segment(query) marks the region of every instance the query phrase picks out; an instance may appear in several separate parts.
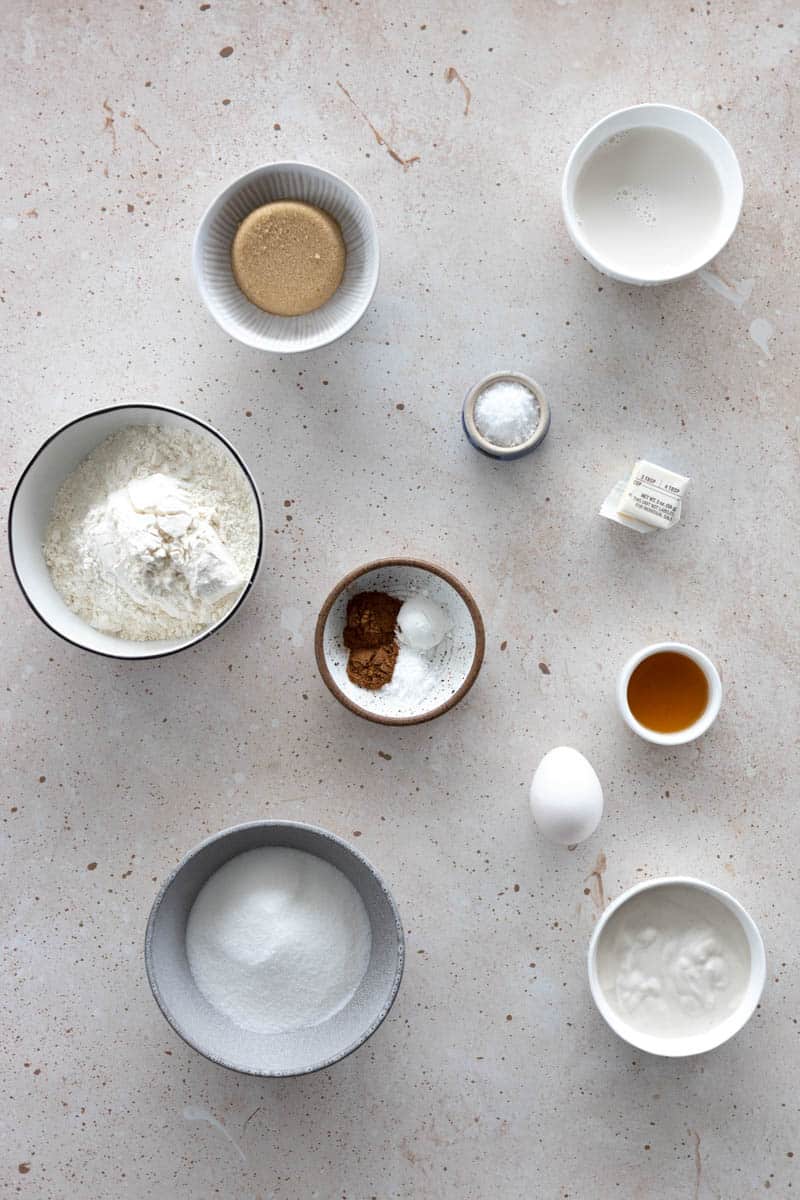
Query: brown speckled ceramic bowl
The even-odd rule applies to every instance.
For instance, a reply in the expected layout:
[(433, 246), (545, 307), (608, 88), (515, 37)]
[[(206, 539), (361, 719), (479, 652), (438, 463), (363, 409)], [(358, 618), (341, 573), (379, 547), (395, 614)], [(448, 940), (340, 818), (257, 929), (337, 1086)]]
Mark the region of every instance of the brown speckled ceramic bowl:
[[(324, 602), (317, 621), (315, 636), (315, 652), (320, 674), (327, 687), (346, 708), (364, 718), (385, 725), (410, 725), (432, 720), (455, 706), (469, 691), (478, 675), (484, 655), (485, 639), (483, 620), (473, 596), (452, 574), (440, 567), (414, 558), (387, 558), (368, 563), (350, 572), (336, 585)], [(347, 605), (352, 597), (364, 591), (382, 591), (403, 601), (414, 595), (427, 596), (447, 613), (451, 629), (440, 644), (424, 656), (429, 668), (417, 694), (398, 697), (389, 686), (373, 691), (356, 686), (347, 675), (348, 652), (343, 642)]]

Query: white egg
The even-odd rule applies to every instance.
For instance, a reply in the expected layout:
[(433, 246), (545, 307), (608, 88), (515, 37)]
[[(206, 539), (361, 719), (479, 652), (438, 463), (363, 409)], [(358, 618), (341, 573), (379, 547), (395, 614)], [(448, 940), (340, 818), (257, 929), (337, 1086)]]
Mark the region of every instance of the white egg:
[(451, 625), (446, 614), (435, 602), (424, 596), (417, 595), (409, 598), (400, 608), (397, 619), (399, 634), (399, 640), (411, 649), (418, 651), (426, 651), (434, 648), (441, 642)]
[(533, 817), (542, 834), (551, 841), (564, 845), (572, 845), (587, 839), (597, 828), (603, 813), (603, 792), (598, 776), (586, 758), (572, 747), (560, 746), (549, 751), (542, 759), (534, 775), (530, 791), (530, 801)]

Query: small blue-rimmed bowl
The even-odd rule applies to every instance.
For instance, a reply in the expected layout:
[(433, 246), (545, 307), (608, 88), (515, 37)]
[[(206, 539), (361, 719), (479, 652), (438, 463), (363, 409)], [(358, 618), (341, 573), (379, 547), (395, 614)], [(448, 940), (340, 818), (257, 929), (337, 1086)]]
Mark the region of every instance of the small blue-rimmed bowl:
[[(465, 399), (462, 411), (462, 422), (465, 433), (471, 444), (480, 452), (495, 459), (507, 461), (520, 458), (537, 448), (544, 439), (549, 429), (551, 416), (549, 405), (540, 387), (533, 379), (519, 372), (495, 372), (482, 379), (470, 389)], [(524, 442), (511, 446), (501, 446), (491, 442), (480, 433), (475, 422), (475, 405), (481, 394), (490, 386), (500, 382), (518, 383), (528, 389), (533, 395), (539, 407), (539, 420), (532, 434)]]

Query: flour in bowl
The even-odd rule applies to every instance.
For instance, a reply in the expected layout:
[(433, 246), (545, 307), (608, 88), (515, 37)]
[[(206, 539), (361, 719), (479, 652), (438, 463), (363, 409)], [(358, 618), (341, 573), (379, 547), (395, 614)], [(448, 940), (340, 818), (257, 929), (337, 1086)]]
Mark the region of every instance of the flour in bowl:
[(234, 604), (251, 577), (258, 551), (259, 531), (258, 510), (249, 481), (229, 454), (209, 439), (188, 430), (149, 425), (127, 427), (106, 439), (80, 463), (58, 491), (44, 543), (44, 556), (54, 584), (69, 607), (97, 630), (128, 640), (144, 641), (187, 638), (219, 620)]

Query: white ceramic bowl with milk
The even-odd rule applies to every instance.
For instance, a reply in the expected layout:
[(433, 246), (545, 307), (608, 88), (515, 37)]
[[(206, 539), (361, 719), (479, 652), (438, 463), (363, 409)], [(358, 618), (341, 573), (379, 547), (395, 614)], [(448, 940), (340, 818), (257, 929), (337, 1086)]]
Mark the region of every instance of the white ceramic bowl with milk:
[(595, 927), (588, 950), (588, 970), (591, 993), (598, 1010), (615, 1033), (636, 1048), (662, 1057), (684, 1057), (713, 1050), (738, 1033), (751, 1017), (759, 1001), (766, 978), (766, 962), (763, 941), (753, 918), (735, 898), (720, 888), (695, 878), (676, 876), (642, 882), (629, 889), (608, 906)]
[(620, 110), (600, 120), (580, 140), (569, 155), (562, 182), (562, 206), (567, 229), (578, 250), (594, 267), (615, 280), (638, 285), (654, 285), (678, 280), (702, 268), (721, 251), (733, 233), (739, 219), (743, 196), (742, 175), (736, 155), (724, 135), (700, 115), (682, 108), (663, 104), (643, 104)]

